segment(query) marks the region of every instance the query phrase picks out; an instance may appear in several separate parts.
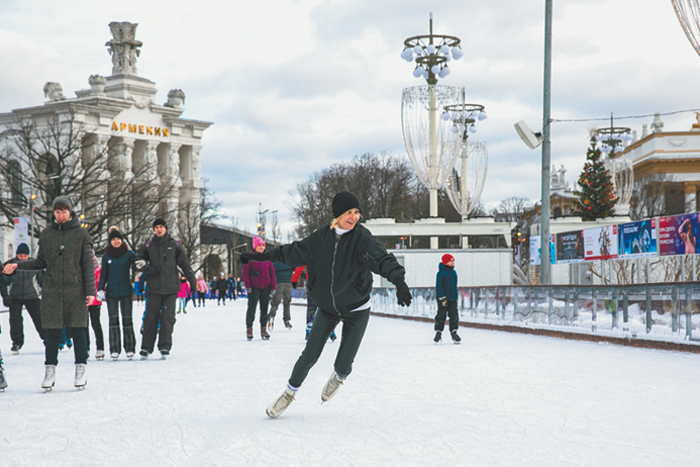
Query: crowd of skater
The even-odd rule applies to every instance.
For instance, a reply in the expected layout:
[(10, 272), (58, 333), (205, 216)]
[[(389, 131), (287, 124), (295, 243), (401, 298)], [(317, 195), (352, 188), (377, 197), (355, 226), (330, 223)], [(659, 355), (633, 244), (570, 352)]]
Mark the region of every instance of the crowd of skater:
[[(137, 346), (133, 309), (134, 299), (146, 302), (140, 327), (141, 343), (138, 352), (140, 359), (149, 359), (157, 348), (163, 360), (171, 354), (177, 313), (186, 313), (188, 302), (199, 308), (216, 299), (218, 305), (242, 297), (247, 297), (246, 340), (254, 339), (254, 321), (259, 307), (260, 338), (269, 340), (280, 305), (285, 328), (292, 329), (290, 307), (294, 288), (301, 282), (305, 285), (307, 298), (306, 342), (282, 394), (268, 406), (266, 413), (274, 419), (289, 407), (309, 372), (320, 356), (327, 341), (336, 339), (336, 328), (341, 322), (340, 341), (332, 373), (320, 393), (323, 403), (331, 399), (349, 375), (369, 320), (373, 273), (380, 275), (396, 286), (397, 301), (402, 306), (410, 306), (412, 299), (403, 267), (359, 222), (361, 213), (358, 199), (351, 192), (340, 192), (332, 200), (333, 221), (302, 240), (270, 250), (261, 237), (254, 237), (251, 252), (241, 254), (242, 278), (221, 274), (207, 281), (200, 275), (196, 277), (189, 260), (177, 241), (169, 235), (166, 220), (158, 218), (153, 223), (153, 237), (137, 250), (131, 249), (117, 227), (109, 227), (105, 254), (98, 260), (89, 234), (81, 225), (70, 199), (62, 195), (53, 200), (51, 224), (41, 232), (36, 258), (31, 258), (26, 244), (18, 245), (15, 257), (3, 264), (0, 285), (4, 305), (10, 309), (10, 333), (12, 354), (18, 354), (24, 343), (22, 308), (26, 309), (45, 348), (44, 378), (40, 386), (48, 392), (55, 386), (59, 349), (72, 346), (75, 360), (75, 387), (81, 389), (87, 385), (87, 363), (90, 346), (89, 323), (94, 333), (95, 359), (105, 358), (105, 340), (100, 322), (100, 308), (106, 303), (109, 319), (108, 338), (110, 358), (118, 359), (123, 352), (129, 360), (136, 356)], [(436, 295), (439, 303), (435, 323), (435, 343), (439, 342), (448, 316), (452, 341), (458, 344), (457, 283), (453, 256), (443, 255), (436, 281)], [(0, 390), (7, 386), (0, 352)], [(131, 281), (133, 273), (139, 273), (136, 282)]]

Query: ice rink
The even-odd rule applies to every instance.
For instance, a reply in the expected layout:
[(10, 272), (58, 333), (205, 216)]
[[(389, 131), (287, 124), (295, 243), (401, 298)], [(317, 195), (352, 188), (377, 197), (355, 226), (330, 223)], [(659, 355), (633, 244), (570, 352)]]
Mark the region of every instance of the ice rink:
[[(270, 341), (262, 341), (256, 324), (254, 341), (245, 340), (245, 299), (221, 307), (210, 301), (205, 308), (189, 308), (187, 315), (178, 315), (172, 354), (168, 360), (141, 360), (95, 361), (93, 339), (86, 390), (75, 390), (73, 350), (62, 350), (55, 389), (48, 394), (39, 388), (43, 377), (43, 347), (25, 311), (26, 343), (19, 356), (11, 355), (8, 313), (0, 313), (0, 340), (9, 386), (0, 396), (0, 466), (205, 466), (321, 466), (655, 466), (700, 465), (700, 355), (651, 350), (490, 331), (462, 329), (463, 345), (432, 344), (432, 324), (372, 316), (352, 374), (334, 399), (321, 406), (320, 391), (331, 372), (338, 341), (329, 344), (288, 410), (279, 419), (268, 419), (264, 408), (281, 393), (304, 343), (305, 307), (292, 306), (294, 328), (287, 332), (279, 322)], [(107, 336), (107, 312), (103, 305), (101, 325)], [(143, 305), (137, 302), (134, 315), (140, 317)]]

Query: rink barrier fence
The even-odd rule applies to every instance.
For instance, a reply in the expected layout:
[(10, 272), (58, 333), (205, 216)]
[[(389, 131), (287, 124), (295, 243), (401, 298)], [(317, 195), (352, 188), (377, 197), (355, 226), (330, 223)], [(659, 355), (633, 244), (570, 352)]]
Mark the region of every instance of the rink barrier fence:
[[(660, 284), (608, 285), (585, 286), (577, 285), (467, 287), (458, 287), (458, 308), (461, 326), (474, 328), (505, 331), (631, 346), (700, 353), (700, 283), (675, 282)], [(373, 315), (433, 322), (437, 308), (434, 288), (412, 288), (413, 302), (409, 308), (397, 305), (394, 288), (375, 288), (372, 293), (372, 305)]]

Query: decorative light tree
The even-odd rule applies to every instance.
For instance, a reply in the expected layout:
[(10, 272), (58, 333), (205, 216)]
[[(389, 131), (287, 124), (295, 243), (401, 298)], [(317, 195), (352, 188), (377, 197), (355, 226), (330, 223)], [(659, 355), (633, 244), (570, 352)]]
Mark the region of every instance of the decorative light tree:
[(459, 171), (456, 166), (451, 172), (445, 186), (449, 199), (464, 221), (479, 203), (485, 182), (487, 170), (488, 156), (486, 144), (482, 142), (468, 141), (469, 133), (476, 133), (476, 122), (488, 118), (483, 105), (477, 104), (453, 104), (445, 107), (440, 119), (453, 122), (452, 131), (453, 135), (459, 142), (461, 149), (459, 158), (460, 162)]
[(677, 15), (679, 21), (689, 41), (696, 52), (700, 55), (700, 0), (671, 0)]
[[(430, 217), (438, 217), (438, 191), (446, 182), (454, 166), (460, 147), (458, 139), (451, 137), (452, 121), (440, 119), (437, 113), (446, 106), (451, 104), (464, 103), (464, 89), (457, 87), (437, 86), (438, 78), (444, 78), (451, 72), (448, 63), (453, 59), (458, 60), (463, 55), (458, 37), (432, 34), (432, 12), (430, 18), (429, 35), (414, 36), (404, 40), (404, 49), (401, 55), (405, 60), (416, 64), (413, 74), (416, 78), (424, 78), (428, 85), (403, 89), (402, 97), (402, 122), (405, 145), (413, 167), (422, 183), (430, 190)], [(437, 248), (437, 237), (431, 237), (431, 248)]]
[(593, 139), (600, 144), (599, 148), (601, 153), (608, 156), (604, 161), (612, 180), (614, 192), (617, 200), (614, 209), (615, 215), (627, 215), (629, 211), (629, 205), (631, 198), (634, 181), (634, 174), (632, 164), (628, 159), (619, 159), (614, 156), (623, 151), (626, 144), (632, 141), (632, 137), (630, 128), (624, 127), (614, 127), (613, 121), (613, 117), (611, 114), (610, 127), (597, 129)]

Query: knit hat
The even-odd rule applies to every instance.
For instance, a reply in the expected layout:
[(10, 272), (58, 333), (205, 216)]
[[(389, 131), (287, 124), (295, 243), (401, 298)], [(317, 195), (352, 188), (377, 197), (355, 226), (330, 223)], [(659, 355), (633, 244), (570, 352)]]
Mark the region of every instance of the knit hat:
[(109, 228), (108, 241), (110, 243), (112, 239), (117, 238), (123, 240), (123, 237), (121, 233), (116, 226), (112, 226)]
[(161, 218), (157, 218), (153, 223), (153, 227), (154, 229), (157, 225), (161, 225), (164, 226), (167, 230), (167, 224), (165, 220)]
[(452, 255), (448, 254), (444, 254), (441, 259), (442, 264), (447, 265), (450, 261), (454, 261), (454, 257)]
[(57, 205), (63, 206), (67, 207), (69, 211), (73, 211), (73, 207), (72, 203), (68, 197), (66, 196), (60, 195), (55, 198), (52, 204), (52, 209), (55, 210)]
[(255, 236), (252, 242), (254, 251), (259, 245), (265, 246), (266, 245), (264, 240), (260, 237), (259, 236)]
[(28, 254), (30, 253), (28, 245), (25, 243), (21, 243), (17, 246), (16, 253), (17, 255), (22, 254), (30, 255)]
[(341, 191), (335, 195), (332, 202), (332, 206), (333, 216), (336, 218), (351, 209), (355, 208), (360, 209), (359, 201), (356, 196), (352, 193), (347, 191)]

